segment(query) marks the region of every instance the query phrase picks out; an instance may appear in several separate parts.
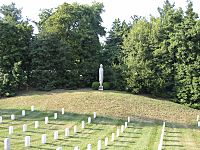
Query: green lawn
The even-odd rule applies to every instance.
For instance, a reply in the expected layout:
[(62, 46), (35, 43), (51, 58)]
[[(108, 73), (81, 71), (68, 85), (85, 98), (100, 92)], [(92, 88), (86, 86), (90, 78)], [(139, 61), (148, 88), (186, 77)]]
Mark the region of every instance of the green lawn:
[[(3, 140), (7, 137), (11, 138), (11, 149), (15, 149), (17, 150), (24, 149), (24, 138), (27, 134), (31, 136), (31, 147), (28, 149), (55, 149), (60, 146), (65, 150), (73, 150), (74, 146), (78, 146), (82, 149), (86, 149), (87, 144), (92, 144), (92, 149), (97, 149), (97, 145), (98, 139), (102, 139), (102, 145), (103, 149), (116, 150), (156, 150), (159, 143), (162, 126), (162, 122), (166, 120), (166, 129), (163, 146), (163, 149), (170, 150), (196, 150), (200, 149), (200, 131), (196, 126), (196, 115), (200, 113), (199, 111), (180, 105), (168, 101), (155, 99), (143, 96), (138, 96), (121, 92), (109, 91), (103, 91), (103, 92), (87, 90), (79, 90), (73, 91), (55, 90), (57, 91), (45, 92), (39, 92), (35, 91), (24, 93), (16, 97), (1, 99), (0, 102), (0, 116), (3, 116), (3, 124), (0, 124), (0, 149), (3, 149)], [(124, 133), (120, 133), (120, 137), (116, 137), (114, 142), (111, 142), (111, 134), (116, 132), (117, 128), (121, 127), (127, 119), (127, 115), (131, 117), (131, 121)], [(87, 122), (87, 118), (92, 115), (94, 111), (97, 112), (97, 118), (92, 120), (92, 124), (86, 124), (86, 129), (81, 129), (81, 120)], [(47, 144), (41, 144), (41, 138), (42, 134), (47, 134)], [(57, 130), (59, 131), (59, 140), (53, 140), (53, 132)], [(14, 134), (8, 136), (8, 126), (14, 126)], [(64, 137), (64, 131), (66, 127), (70, 128), (70, 137)], [(27, 123), (28, 127), (28, 132), (22, 132), (22, 125)], [(109, 138), (109, 146), (105, 148), (104, 143), (105, 136)], [(40, 125), (39, 129), (34, 129), (34, 121), (39, 121)], [(49, 125), (44, 125), (44, 119), (47, 115), (49, 118)], [(73, 134), (73, 128), (76, 124), (78, 128), (78, 134)], [(16, 120), (11, 122), (10, 118), (11, 113), (16, 115)], [(22, 118), (21, 112), (24, 108), (26, 111), (26, 116)], [(58, 114), (58, 119), (54, 120), (53, 115), (56, 111)], [(30, 110), (31, 105), (35, 106), (36, 111), (32, 112)], [(65, 108), (65, 114), (61, 115), (61, 108)]]

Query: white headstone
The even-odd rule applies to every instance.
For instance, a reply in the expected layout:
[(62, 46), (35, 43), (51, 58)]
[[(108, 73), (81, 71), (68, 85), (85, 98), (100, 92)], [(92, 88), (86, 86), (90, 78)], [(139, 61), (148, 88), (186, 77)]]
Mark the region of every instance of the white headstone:
[(117, 129), (116, 136), (117, 137), (119, 137), (120, 133), (120, 129)]
[(77, 133), (78, 132), (77, 127), (75, 124), (74, 129), (74, 133)]
[(197, 121), (199, 121), (199, 115), (197, 115)]
[(9, 126), (9, 134), (13, 134), (14, 130), (14, 127), (13, 126)]
[(48, 124), (48, 117), (45, 117), (45, 124)]
[(46, 136), (47, 138), (46, 134), (42, 134), (41, 144), (42, 142), (42, 144), (46, 144)]
[(30, 147), (31, 143), (30, 145), (31, 137), (29, 136), (25, 136), (25, 147)]
[(55, 149), (57, 150), (62, 150), (62, 147), (58, 147), (58, 148)]
[(10, 144), (10, 139), (9, 138), (5, 138), (4, 141), (4, 150), (10, 150), (11, 149)]
[(98, 140), (97, 150), (101, 150), (102, 149), (101, 140)]
[(75, 145), (74, 150), (80, 150), (78, 146), (76, 146)]
[(103, 66), (104, 65), (100, 64), (99, 73), (99, 81), (100, 87), (99, 85), (99, 90), (103, 90)]
[(54, 113), (54, 119), (57, 119), (57, 113)]
[(90, 144), (87, 145), (87, 150), (92, 150), (92, 145)]
[(11, 120), (15, 120), (15, 115), (13, 113), (11, 116)]
[(35, 121), (35, 128), (39, 128), (39, 121)]
[(22, 116), (25, 116), (25, 110), (22, 110)]
[(27, 125), (25, 124), (23, 124), (23, 132), (26, 132), (27, 130)]
[(86, 122), (82, 121), (82, 129), (86, 128), (85, 127), (85, 123)]
[(31, 106), (31, 111), (35, 111), (35, 107), (33, 106)]
[(128, 124), (131, 120), (130, 117), (128, 117)]
[(70, 135), (69, 128), (66, 128), (65, 131), (65, 136), (68, 137)]
[(2, 124), (3, 120), (2, 116), (0, 116), (0, 124)]
[(128, 126), (128, 122), (125, 122), (125, 130)]
[(123, 125), (121, 125), (121, 133), (123, 133), (125, 129), (125, 126)]
[(108, 146), (108, 137), (106, 137), (105, 140), (105, 146)]
[(198, 127), (200, 127), (200, 121), (198, 121)]
[(95, 119), (97, 115), (97, 113), (95, 112), (93, 113), (94, 119)]
[(64, 111), (64, 108), (62, 108), (62, 116), (65, 112)]
[(58, 131), (54, 131), (54, 140), (57, 140), (58, 138)]
[(112, 133), (112, 140), (110, 141), (114, 142), (115, 138), (115, 133)]
[(88, 117), (88, 124), (91, 124), (91, 117)]

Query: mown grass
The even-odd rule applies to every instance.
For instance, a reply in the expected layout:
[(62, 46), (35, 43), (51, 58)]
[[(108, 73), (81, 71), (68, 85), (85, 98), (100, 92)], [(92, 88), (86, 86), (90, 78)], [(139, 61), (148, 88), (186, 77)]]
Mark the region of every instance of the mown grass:
[[(3, 148), (3, 139), (10, 136), (12, 149), (24, 149), (24, 138), (27, 134), (31, 136), (31, 147), (28, 149), (55, 149), (61, 145), (64, 149), (72, 149), (76, 146), (78, 146), (82, 149), (86, 149), (87, 144), (92, 144), (92, 149), (97, 149), (97, 143), (98, 139), (102, 139), (102, 143), (103, 149), (120, 150), (156, 150), (159, 142), (162, 125), (162, 121), (166, 121), (166, 131), (164, 139), (164, 145), (163, 149), (187, 149), (191, 150), (200, 149), (200, 135), (199, 130), (196, 126), (196, 116), (200, 111), (167, 101), (154, 99), (143, 96), (138, 96), (121, 92), (109, 91), (103, 91), (103, 92), (87, 90), (81, 90), (71, 91), (58, 90), (50, 92), (40, 92), (34, 91), (22, 94), (16, 97), (1, 99), (0, 102), (0, 116), (3, 116), (3, 124), (0, 124), (0, 149)], [(115, 142), (110, 141), (112, 133), (116, 133), (116, 130), (126, 121), (127, 116), (131, 116), (131, 122), (126, 130), (117, 138)], [(89, 115), (90, 117), (95, 110), (99, 116), (90, 124), (86, 124), (86, 129), (81, 129), (81, 122), (83, 119), (86, 123)], [(41, 134), (47, 134), (47, 144), (41, 144)], [(14, 125), (14, 135), (8, 135), (8, 126)], [(66, 127), (70, 127), (70, 137), (64, 137), (64, 130)], [(53, 131), (57, 130), (59, 131), (59, 140), (53, 140)], [(104, 147), (104, 140), (107, 135), (109, 138), (109, 147)], [(34, 126), (34, 121), (40, 121), (40, 128), (35, 130)], [(28, 132), (22, 132), (22, 125), (27, 123), (28, 127)], [(9, 120), (11, 113), (17, 115), (17, 119), (14, 121)], [(49, 116), (50, 123), (47, 125), (44, 124), (44, 117)], [(74, 125), (78, 125), (78, 133), (74, 135), (73, 130)], [(58, 119), (54, 121), (53, 116), (53, 112), (58, 112)], [(26, 116), (21, 118), (21, 110), (26, 109)], [(31, 113), (30, 109), (31, 104), (36, 107), (36, 111)], [(65, 108), (65, 114), (61, 116), (61, 108)]]

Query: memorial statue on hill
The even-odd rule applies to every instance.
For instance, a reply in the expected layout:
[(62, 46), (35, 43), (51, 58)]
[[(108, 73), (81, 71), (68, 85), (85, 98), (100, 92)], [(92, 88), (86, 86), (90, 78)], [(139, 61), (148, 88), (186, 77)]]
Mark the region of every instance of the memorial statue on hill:
[(99, 85), (99, 90), (103, 90), (103, 66), (104, 65), (100, 64), (99, 73), (99, 81), (100, 87)]

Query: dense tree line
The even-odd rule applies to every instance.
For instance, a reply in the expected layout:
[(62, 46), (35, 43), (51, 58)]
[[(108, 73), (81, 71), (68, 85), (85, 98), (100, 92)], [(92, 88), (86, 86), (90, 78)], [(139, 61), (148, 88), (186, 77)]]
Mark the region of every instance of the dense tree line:
[(166, 0), (162, 8), (158, 8), (159, 17), (152, 16), (148, 19), (138, 16), (133, 16), (131, 22), (129, 23), (115, 19), (106, 39), (105, 44), (101, 45), (98, 38), (105, 35), (105, 31), (101, 24), (102, 22), (101, 13), (104, 11), (102, 3), (95, 2), (91, 5), (82, 5), (75, 3), (71, 4), (65, 3), (56, 8), (43, 10), (39, 15), (41, 21), (35, 22), (39, 31), (38, 35), (33, 35), (33, 29), (28, 20), (24, 20), (21, 16), (21, 9), (17, 9), (14, 4), (1, 6), (0, 11), (1, 16), (0, 19), (0, 96), (10, 96), (14, 94), (19, 90), (31, 87), (41, 90), (50, 90), (60, 88), (74, 89), (84, 87), (91, 87), (91, 83), (98, 80), (98, 68), (100, 63), (104, 64), (105, 74), (105, 80), (111, 83), (113, 89), (118, 90), (126, 90), (133, 93), (140, 94), (149, 94), (160, 97), (167, 97), (179, 103), (187, 104), (199, 109), (200, 95), (200, 21), (197, 14), (193, 10), (193, 6), (191, 1), (189, 1), (185, 12), (180, 8), (176, 9), (175, 5)]

